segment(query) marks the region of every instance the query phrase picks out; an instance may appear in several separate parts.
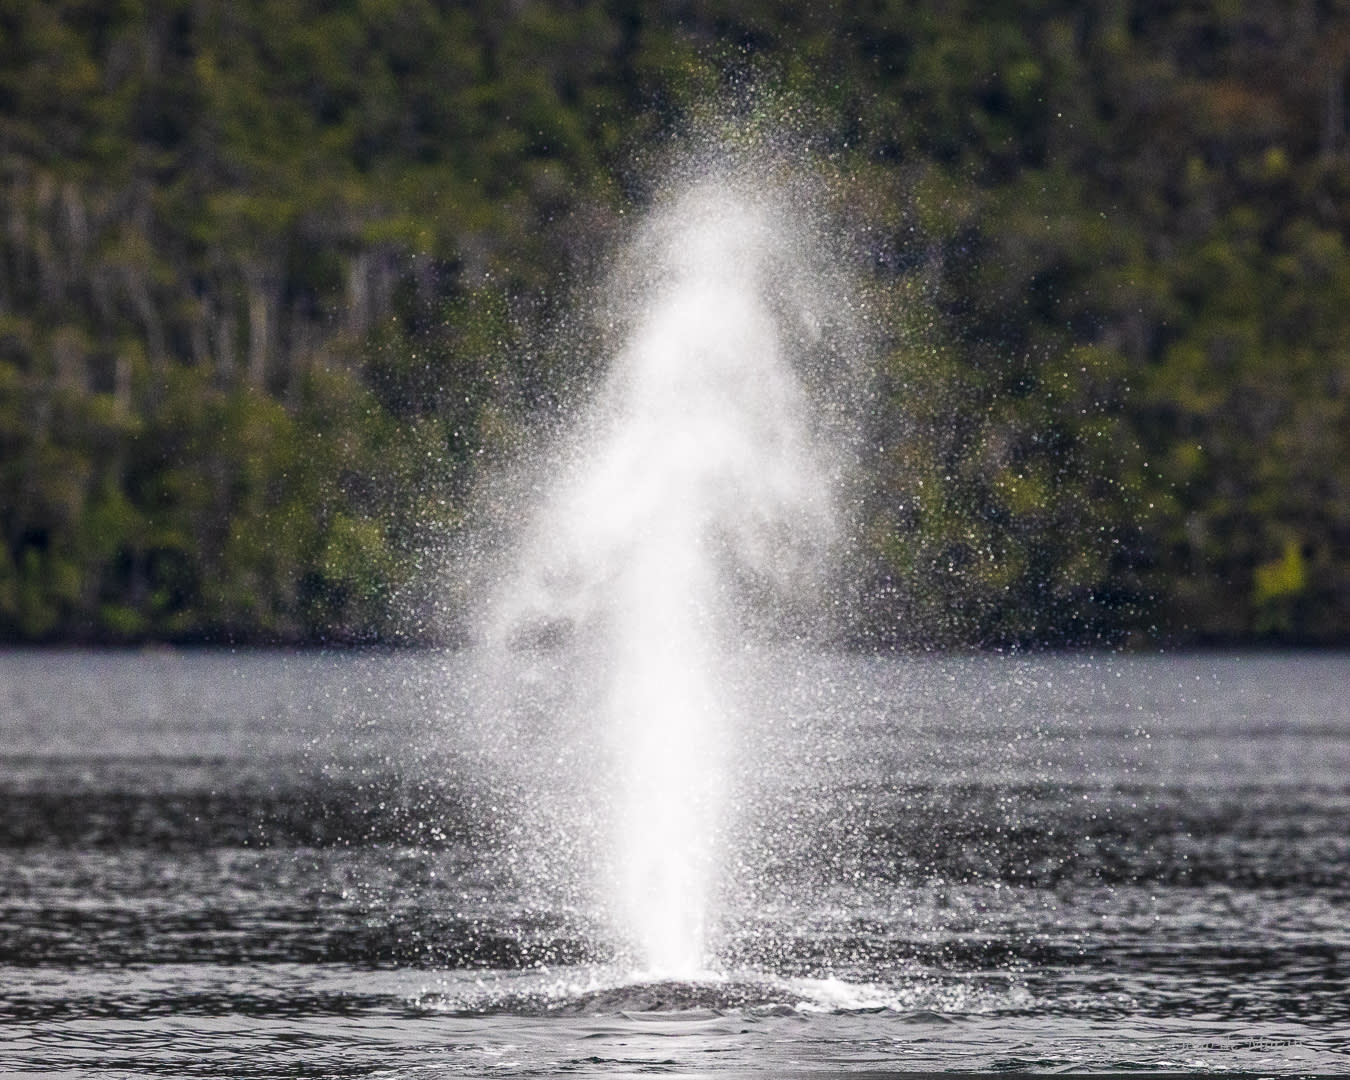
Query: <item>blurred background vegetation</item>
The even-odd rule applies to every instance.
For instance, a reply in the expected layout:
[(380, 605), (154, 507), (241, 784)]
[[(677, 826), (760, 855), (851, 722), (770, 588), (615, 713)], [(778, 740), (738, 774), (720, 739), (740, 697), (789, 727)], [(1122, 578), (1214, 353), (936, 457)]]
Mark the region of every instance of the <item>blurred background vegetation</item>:
[(0, 0), (0, 641), (428, 641), (453, 639), (455, 620), (408, 602), (464, 519), (474, 487), (596, 361), (542, 346), (643, 195), (643, 167), (713, 102), (755, 81), (808, 108), (803, 125), (865, 241), (856, 268), (874, 302), (879, 372), (866, 441), (861, 637), (912, 644), (998, 646), (1129, 641), (1346, 643), (1350, 637), (1350, 5), (1343, 0), (967, 3), (956, 0), (491, 0)]

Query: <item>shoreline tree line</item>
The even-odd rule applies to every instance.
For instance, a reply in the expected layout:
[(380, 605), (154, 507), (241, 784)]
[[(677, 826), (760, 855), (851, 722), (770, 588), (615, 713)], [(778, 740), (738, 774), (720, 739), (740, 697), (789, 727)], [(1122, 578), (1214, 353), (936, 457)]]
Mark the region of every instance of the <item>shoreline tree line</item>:
[(434, 642), (454, 639), (457, 614), (431, 611), (429, 568), (470, 524), (474, 491), (547, 416), (563, 410), (603, 357), (555, 347), (575, 283), (596, 280), (652, 177), (642, 166), (693, 129), (708, 105), (761, 85), (829, 167), (833, 192), (865, 240), (853, 268), (870, 299), (878, 342), (857, 534), (856, 639), (924, 647), (1350, 641), (1350, 8), (1341, 2), (944, 4), (928, 0), (572, 2), (9, 0), (0, 5), (0, 642)]

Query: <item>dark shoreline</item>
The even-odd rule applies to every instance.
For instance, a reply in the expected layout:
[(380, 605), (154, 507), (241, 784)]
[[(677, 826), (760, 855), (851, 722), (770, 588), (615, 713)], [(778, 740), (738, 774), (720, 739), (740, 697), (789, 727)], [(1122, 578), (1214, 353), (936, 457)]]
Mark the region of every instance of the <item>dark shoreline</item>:
[[(1350, 633), (1343, 638), (1316, 642), (1257, 639), (1221, 639), (1203, 638), (1117, 644), (1043, 644), (1008, 646), (927, 646), (903, 643), (868, 644), (861, 642), (763, 642), (766, 648), (780, 646), (807, 648), (823, 653), (840, 655), (949, 658), (962, 656), (1022, 658), (1043, 656), (1134, 657), (1153, 655), (1322, 655), (1350, 650)], [(0, 651), (146, 653), (258, 651), (264, 652), (389, 654), (444, 653), (454, 654), (471, 650), (474, 646), (466, 635), (453, 640), (383, 641), (307, 640), (291, 641), (260, 639), (230, 640), (207, 638), (126, 641), (92, 638), (70, 638), (39, 640), (0, 640)]]

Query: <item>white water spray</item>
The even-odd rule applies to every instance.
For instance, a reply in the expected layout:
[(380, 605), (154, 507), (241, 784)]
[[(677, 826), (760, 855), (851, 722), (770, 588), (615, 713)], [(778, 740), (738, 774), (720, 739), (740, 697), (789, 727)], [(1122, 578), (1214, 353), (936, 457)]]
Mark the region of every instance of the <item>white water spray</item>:
[(806, 394), (794, 364), (800, 343), (819, 336), (820, 314), (795, 230), (769, 197), (754, 197), (728, 181), (694, 186), (652, 218), (631, 254), (642, 283), (611, 299), (628, 311), (626, 343), (614, 358), (594, 408), (536, 513), (494, 614), (493, 637), (563, 653), (553, 677), (568, 680), (566, 725), (599, 724), (599, 761), (589, 763), (607, 837), (597, 870), (615, 928), (629, 944), (634, 967), (653, 977), (688, 977), (708, 968), (707, 941), (726, 788), (726, 755), (734, 709), (725, 691), (724, 672), (742, 645), (748, 606), (805, 588), (835, 533), (830, 468), (815, 440)]

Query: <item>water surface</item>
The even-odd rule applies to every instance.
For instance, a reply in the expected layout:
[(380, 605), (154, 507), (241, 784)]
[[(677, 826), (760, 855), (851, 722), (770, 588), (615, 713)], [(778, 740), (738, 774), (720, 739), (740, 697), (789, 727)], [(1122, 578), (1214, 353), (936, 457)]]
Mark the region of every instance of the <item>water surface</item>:
[[(1212, 1070), (1321, 1074), (1350, 1071), (1350, 659), (1343, 655), (887, 658), (749, 651), (735, 661), (738, 722), (709, 970), (694, 980), (654, 981), (625, 966), (590, 865), (602, 763), (513, 717), (507, 737), (473, 717), (473, 664), (461, 654), (376, 654), (12, 652), (0, 655), (0, 1061), (7, 1073), (205, 1076), (620, 1076), (651, 1073), (796, 1075), (937, 1069)], [(539, 686), (537, 724), (548, 721), (548, 657), (521, 660)]]

